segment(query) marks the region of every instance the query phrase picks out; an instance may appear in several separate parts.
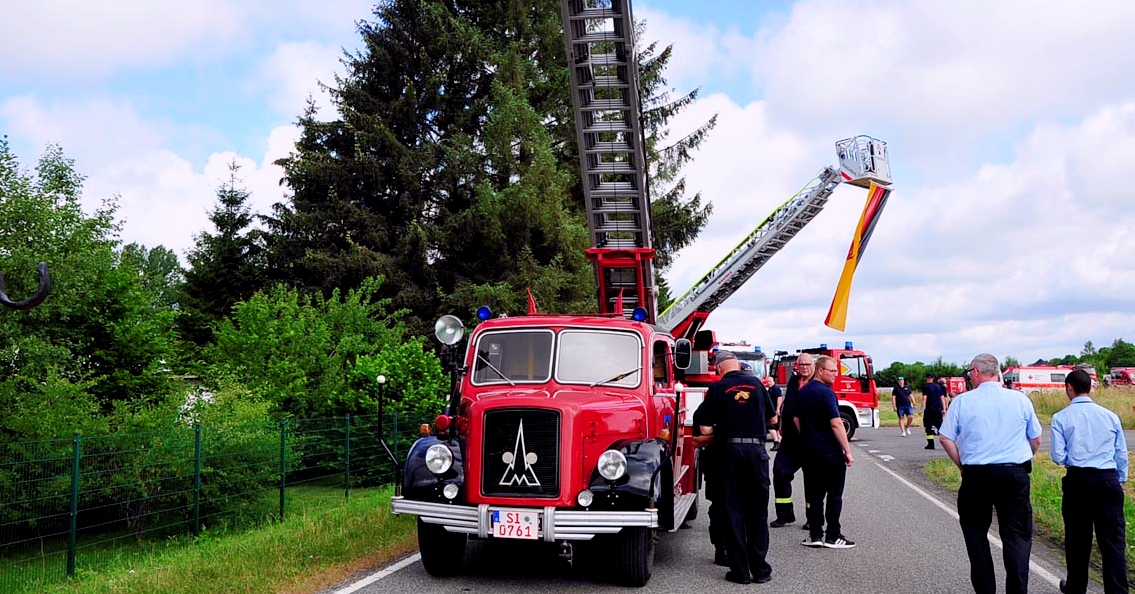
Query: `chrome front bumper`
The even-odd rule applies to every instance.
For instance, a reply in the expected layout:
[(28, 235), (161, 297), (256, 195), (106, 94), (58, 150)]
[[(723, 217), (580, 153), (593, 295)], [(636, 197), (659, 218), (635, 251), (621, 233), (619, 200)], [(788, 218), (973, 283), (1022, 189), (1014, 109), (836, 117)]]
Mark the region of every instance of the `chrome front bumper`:
[[(658, 528), (658, 510), (650, 509), (639, 511), (582, 511), (543, 507), (540, 514), (539, 534), (541, 539), (547, 542), (562, 540), (591, 540), (595, 535), (616, 533), (625, 527), (637, 527)], [(409, 500), (397, 495), (392, 502), (393, 513), (417, 515), (424, 522), (444, 526), (447, 531), (475, 535), (481, 538), (491, 537), (490, 509), (522, 509), (516, 506), (491, 506), (483, 503), (477, 506), (437, 503)]]

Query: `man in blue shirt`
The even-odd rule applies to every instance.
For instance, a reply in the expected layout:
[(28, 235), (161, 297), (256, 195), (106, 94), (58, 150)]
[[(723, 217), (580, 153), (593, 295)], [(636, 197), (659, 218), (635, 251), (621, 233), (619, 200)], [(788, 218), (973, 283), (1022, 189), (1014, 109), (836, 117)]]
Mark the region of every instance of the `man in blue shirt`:
[(944, 450), (961, 471), (962, 480), (957, 499), (959, 520), (971, 565), (971, 583), (976, 594), (996, 594), (996, 583), (988, 536), (992, 520), (992, 510), (996, 508), (1000, 537), (1003, 543), (1007, 594), (1027, 594), (1033, 527), (1033, 517), (1030, 496), (1031, 461), (1040, 444), (1042, 429), (1032, 403), (1023, 393), (1003, 388), (999, 382), (1000, 368), (996, 356), (982, 353), (972, 360), (969, 371), (974, 389), (958, 396), (950, 407), (938, 433)]
[(899, 420), (900, 432), (902, 436), (906, 436), (910, 435), (910, 428), (913, 419), (914, 409), (911, 389), (905, 385), (905, 380), (902, 376), (897, 379), (898, 385), (892, 390), (892, 403)]
[(1088, 568), (1094, 528), (1101, 553), (1105, 594), (1128, 593), (1125, 532), (1124, 497), (1121, 483), (1126, 482), (1128, 474), (1127, 446), (1120, 420), (1115, 413), (1093, 402), (1090, 396), (1091, 378), (1084, 370), (1074, 370), (1065, 378), (1065, 389), (1071, 404), (1052, 417), (1051, 458), (1055, 463), (1066, 466), (1067, 472), (1062, 482), (1063, 495), (1062, 510), (1065, 526), (1065, 548), (1068, 571), (1067, 579), (1060, 582), (1060, 591), (1067, 594), (1084, 594), (1088, 583)]
[[(840, 520), (847, 468), (853, 464), (854, 460), (839, 411), (835, 394), (831, 387), (839, 373), (838, 361), (823, 354), (815, 359), (815, 374), (812, 380), (800, 388), (794, 412), (794, 422), (800, 434), (800, 450), (804, 476), (804, 484), (809, 536), (801, 543), (805, 546), (842, 549), (854, 547), (855, 543), (842, 535)], [(825, 519), (827, 523), (825, 537)]]

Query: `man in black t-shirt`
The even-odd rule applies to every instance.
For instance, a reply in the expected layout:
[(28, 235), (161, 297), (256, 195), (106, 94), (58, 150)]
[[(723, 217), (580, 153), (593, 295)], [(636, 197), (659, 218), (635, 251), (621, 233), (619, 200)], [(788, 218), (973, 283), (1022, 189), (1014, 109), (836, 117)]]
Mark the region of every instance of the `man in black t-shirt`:
[(913, 421), (914, 409), (911, 389), (906, 386), (904, 377), (899, 377), (897, 381), (898, 385), (892, 390), (892, 401), (893, 407), (898, 416), (901, 435), (906, 436), (910, 435), (910, 427)]
[(839, 373), (838, 363), (831, 357), (824, 355), (815, 358), (816, 373), (813, 379), (799, 391), (793, 420), (800, 433), (800, 441), (803, 464), (806, 508), (810, 535), (801, 543), (806, 546), (842, 549), (854, 547), (855, 543), (842, 534), (840, 520), (846, 471), (854, 462), (847, 435), (839, 410), (835, 394), (831, 387)]
[(926, 373), (926, 384), (922, 387), (923, 395), (922, 410), (923, 418), (923, 423), (926, 434), (927, 443), (925, 449), (935, 449), (935, 440), (942, 423), (945, 407), (945, 394), (940, 384), (936, 382), (933, 373)]

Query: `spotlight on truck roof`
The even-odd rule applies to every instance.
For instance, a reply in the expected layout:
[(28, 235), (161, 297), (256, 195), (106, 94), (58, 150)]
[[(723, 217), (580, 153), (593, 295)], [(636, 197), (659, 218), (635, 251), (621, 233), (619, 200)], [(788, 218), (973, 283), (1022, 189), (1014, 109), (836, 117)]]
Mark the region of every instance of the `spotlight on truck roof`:
[(463, 338), (464, 330), (462, 322), (456, 317), (452, 315), (444, 315), (437, 320), (435, 324), (435, 336), (442, 344), (451, 345), (458, 343)]

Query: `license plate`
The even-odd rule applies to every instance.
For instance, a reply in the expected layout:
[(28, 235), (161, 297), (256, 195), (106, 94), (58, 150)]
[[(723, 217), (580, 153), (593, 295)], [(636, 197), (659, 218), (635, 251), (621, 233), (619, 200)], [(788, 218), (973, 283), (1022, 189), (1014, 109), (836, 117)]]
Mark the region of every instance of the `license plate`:
[(525, 539), (534, 540), (538, 538), (538, 521), (539, 515), (537, 511), (516, 509), (493, 509), (491, 515), (493, 536), (500, 538)]

